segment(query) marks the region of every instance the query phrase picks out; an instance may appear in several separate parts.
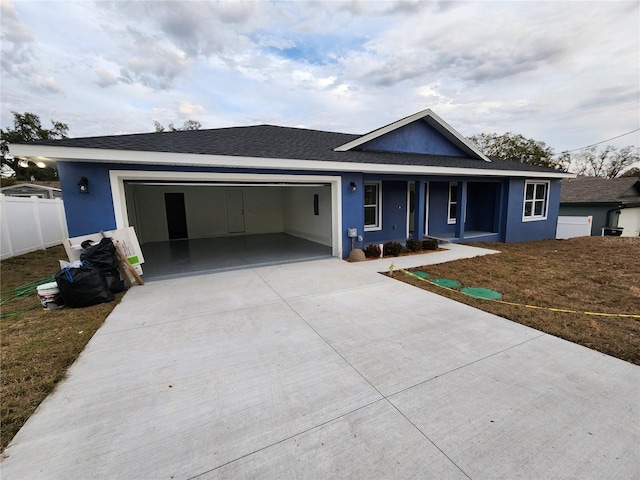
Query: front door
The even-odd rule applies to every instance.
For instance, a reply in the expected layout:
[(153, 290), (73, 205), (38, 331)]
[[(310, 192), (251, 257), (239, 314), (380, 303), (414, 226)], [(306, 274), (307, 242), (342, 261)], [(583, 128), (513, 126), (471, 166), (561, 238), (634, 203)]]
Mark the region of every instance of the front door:
[(244, 207), (242, 190), (225, 190), (225, 200), (228, 230), (229, 233), (241, 233), (245, 231)]

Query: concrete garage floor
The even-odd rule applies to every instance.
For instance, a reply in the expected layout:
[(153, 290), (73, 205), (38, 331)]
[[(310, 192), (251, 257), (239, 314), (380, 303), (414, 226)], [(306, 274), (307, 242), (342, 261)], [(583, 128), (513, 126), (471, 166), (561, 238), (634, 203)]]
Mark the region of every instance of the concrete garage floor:
[[(172, 479), (305, 478), (570, 479), (628, 479), (640, 477), (640, 368), (375, 273), (371, 261), (354, 264), (331, 259), (239, 270), (153, 282), (130, 290), (86, 348), (65, 379), (8, 446), (1, 468), (2, 479)], [(473, 255), (480, 250), (457, 245), (446, 252), (432, 253), (415, 262)]]
[(204, 273), (303, 261), (331, 257), (332, 253), (330, 247), (283, 233), (244, 235), (225, 237), (145, 243), (142, 247), (145, 263), (143, 267), (145, 280), (157, 280)]

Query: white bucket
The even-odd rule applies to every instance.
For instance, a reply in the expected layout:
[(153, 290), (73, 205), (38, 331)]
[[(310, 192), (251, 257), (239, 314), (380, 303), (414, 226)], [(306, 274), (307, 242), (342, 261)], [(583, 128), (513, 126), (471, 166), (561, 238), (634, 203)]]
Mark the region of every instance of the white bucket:
[(61, 297), (59, 289), (57, 284), (55, 281), (41, 285), (36, 288), (38, 296), (42, 305), (44, 310), (54, 310), (62, 307), (64, 303)]

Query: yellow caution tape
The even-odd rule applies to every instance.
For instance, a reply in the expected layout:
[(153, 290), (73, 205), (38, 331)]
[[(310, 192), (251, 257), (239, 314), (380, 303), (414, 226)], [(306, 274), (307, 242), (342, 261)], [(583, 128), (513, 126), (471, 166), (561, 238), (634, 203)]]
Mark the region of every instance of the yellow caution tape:
[(537, 309), (565, 313), (569, 313), (586, 315), (611, 317), (634, 318), (640, 319), (640, 314), (631, 314), (609, 313), (579, 311), (566, 309), (547, 307), (510, 302), (502, 300), (484, 298), (471, 295), (464, 292), (440, 285), (425, 278), (420, 277), (408, 271), (391, 264), (389, 268), (389, 272), (398, 271), (402, 272), (407, 275), (435, 286), (459, 293), (472, 298), (495, 302), (515, 306), (519, 306), (533, 309)]

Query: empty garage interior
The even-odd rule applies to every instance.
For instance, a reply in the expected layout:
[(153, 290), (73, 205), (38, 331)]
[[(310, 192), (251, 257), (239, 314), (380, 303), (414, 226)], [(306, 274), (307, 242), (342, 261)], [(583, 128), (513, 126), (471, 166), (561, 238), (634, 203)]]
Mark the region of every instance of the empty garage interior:
[(239, 268), (267, 265), (332, 256), (332, 187), (328, 184), (261, 183), (257, 182), (245, 183), (129, 181), (125, 183), (126, 208), (130, 226), (134, 226), (145, 258), (144, 272), (146, 279), (158, 279)]

